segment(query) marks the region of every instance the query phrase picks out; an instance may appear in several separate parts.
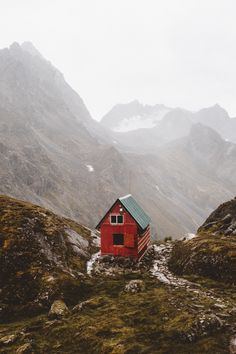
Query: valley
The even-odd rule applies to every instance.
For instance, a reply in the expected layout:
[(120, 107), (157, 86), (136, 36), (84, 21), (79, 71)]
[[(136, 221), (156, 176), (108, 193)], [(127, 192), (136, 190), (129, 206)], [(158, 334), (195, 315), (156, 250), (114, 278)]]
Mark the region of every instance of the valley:
[[(99, 123), (93, 119), (80, 96), (69, 86), (60, 72), (36, 50), (32, 43), (26, 42), (21, 45), (14, 43), (9, 47), (0, 51), (0, 71), (1, 75), (0, 90), (0, 192), (18, 198), (33, 202), (49, 208), (63, 216), (72, 218), (93, 228), (101, 217), (111, 202), (121, 195), (132, 193), (148, 212), (153, 221), (153, 239), (161, 239), (170, 235), (175, 239), (188, 232), (194, 233), (210, 212), (222, 202), (234, 197), (236, 192), (235, 177), (235, 163), (236, 149), (233, 136), (235, 119), (230, 118), (225, 110), (218, 105), (193, 114), (183, 109), (172, 109), (162, 105), (144, 106), (136, 101), (126, 105), (118, 105)], [(123, 119), (129, 126), (129, 131), (113, 132), (111, 127)], [(130, 125), (137, 115), (140, 123), (138, 127)], [(226, 121), (227, 131), (222, 128)]]

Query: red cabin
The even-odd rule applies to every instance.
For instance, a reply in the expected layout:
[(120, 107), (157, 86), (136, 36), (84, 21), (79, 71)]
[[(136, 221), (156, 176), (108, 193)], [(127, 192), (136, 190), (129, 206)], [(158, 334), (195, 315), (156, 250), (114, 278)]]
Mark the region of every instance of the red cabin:
[(118, 198), (96, 227), (101, 233), (101, 255), (107, 255), (129, 257), (140, 259), (144, 254), (150, 242), (150, 224), (151, 220), (130, 194), (120, 198)]

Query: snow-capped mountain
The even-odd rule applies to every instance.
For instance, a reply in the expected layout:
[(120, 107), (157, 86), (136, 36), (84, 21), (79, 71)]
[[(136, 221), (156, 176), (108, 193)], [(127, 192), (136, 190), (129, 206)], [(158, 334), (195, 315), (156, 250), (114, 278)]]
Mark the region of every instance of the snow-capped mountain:
[(198, 122), (215, 130), (226, 140), (236, 142), (236, 119), (230, 118), (226, 110), (217, 104), (211, 107), (203, 109), (197, 112), (193, 112), (180, 108), (168, 108), (162, 105), (149, 106), (145, 106), (136, 101), (134, 101), (128, 104), (118, 105), (105, 115), (101, 121), (104, 126), (112, 131), (113, 140), (119, 149), (127, 151), (138, 152), (153, 152), (160, 146), (174, 140), (188, 135), (193, 124)]
[(160, 121), (171, 109), (163, 105), (157, 105), (159, 104), (153, 106), (149, 105), (143, 105), (136, 100), (126, 104), (118, 104), (111, 109), (101, 120), (102, 125), (110, 129), (115, 132), (127, 132), (140, 129), (146, 129), (155, 127), (158, 121)]

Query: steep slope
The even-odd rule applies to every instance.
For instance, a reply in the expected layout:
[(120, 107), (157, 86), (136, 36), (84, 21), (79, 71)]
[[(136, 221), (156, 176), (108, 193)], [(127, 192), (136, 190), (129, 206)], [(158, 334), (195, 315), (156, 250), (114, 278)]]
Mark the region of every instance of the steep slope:
[(194, 121), (205, 125), (210, 127), (215, 130), (225, 139), (233, 142), (236, 143), (236, 135), (234, 119), (231, 119), (228, 114), (226, 110), (221, 107), (221, 106), (217, 104), (213, 106), (208, 108), (206, 108), (201, 110), (194, 115)]
[(236, 196), (233, 200), (226, 202), (221, 205), (213, 212), (211, 214), (204, 223), (199, 229), (198, 232), (199, 234), (204, 233), (210, 233), (214, 236), (215, 235), (236, 236)]
[[(166, 232), (166, 235), (179, 236), (184, 232), (195, 232), (199, 226), (210, 213), (224, 200), (232, 198), (236, 193), (236, 183), (235, 179), (236, 171), (236, 147), (233, 143), (226, 142), (215, 132), (209, 128), (198, 124), (193, 126), (188, 137), (180, 139), (174, 142), (160, 148), (155, 154), (139, 156), (132, 155), (134, 165), (138, 166), (138, 172), (137, 176), (145, 176), (143, 191), (148, 197), (149, 209), (153, 220), (157, 220), (158, 230), (162, 235)], [(134, 176), (132, 180), (132, 189), (137, 190), (138, 178)], [(143, 204), (145, 207), (146, 199), (143, 194)]]
[[(178, 109), (165, 113), (165, 119), (159, 121), (161, 111), (167, 108), (162, 106), (143, 106), (134, 101), (130, 106), (130, 118), (140, 110), (141, 121), (151, 121), (157, 125), (151, 129), (140, 129), (121, 134), (122, 144), (111, 143), (115, 138), (109, 135), (103, 126), (93, 120), (80, 97), (70, 87), (65, 81), (62, 74), (56, 69), (29, 43), (20, 45), (16, 43), (0, 52), (0, 192), (9, 195), (45, 206), (62, 215), (73, 218), (93, 228), (112, 202), (120, 196), (131, 192), (150, 215), (153, 221), (153, 233), (154, 237), (178, 236), (185, 232), (193, 232), (222, 199), (231, 199), (235, 186), (233, 177), (235, 156), (233, 147), (229, 142), (221, 152), (220, 156), (222, 169), (219, 168), (217, 152), (211, 160), (212, 172), (208, 167), (203, 153), (201, 165), (203, 170), (195, 168), (194, 163), (200, 164), (198, 154), (191, 145), (191, 135), (188, 139), (190, 146), (184, 139), (164, 147), (164, 142), (187, 135), (191, 128), (191, 112)], [(202, 141), (200, 136), (195, 138), (196, 144)], [(158, 139), (156, 133), (159, 128), (162, 132)], [(127, 136), (134, 133), (134, 141)], [(162, 143), (163, 149), (158, 148)]]
[(168, 233), (176, 235), (185, 231), (191, 231), (192, 224), (188, 222), (183, 227), (168, 209), (166, 199), (153, 201), (153, 177), (138, 164), (134, 156), (122, 154), (109, 143), (109, 139), (103, 134), (104, 128), (92, 120), (80, 97), (66, 83), (61, 73), (42, 57), (32, 45), (27, 43), (20, 46), (15, 43), (11, 47), (0, 52), (0, 72), (2, 73), (0, 87), (0, 192), (48, 207), (58, 213), (74, 218), (87, 225), (94, 227), (105, 211), (117, 197), (132, 192), (137, 200), (146, 208), (147, 212), (151, 214), (155, 230), (160, 238)]
[(196, 237), (189, 241), (181, 241), (177, 242), (173, 250), (172, 256), (170, 260), (170, 267), (178, 274), (196, 274), (225, 282), (236, 283), (236, 197), (234, 199), (221, 205), (214, 211), (200, 228), (199, 228), (197, 237)]
[(126, 192), (125, 181), (122, 177), (127, 174), (127, 167), (123, 158), (110, 144), (105, 142), (107, 138), (103, 128), (90, 117), (89, 113), (80, 97), (70, 87), (65, 81), (61, 73), (56, 69), (37, 52), (30, 43), (21, 45), (15, 43), (10, 48), (0, 51), (0, 155), (0, 192), (47, 206), (62, 214), (73, 217), (89, 225), (95, 225), (100, 215), (100, 205)]
[(75, 279), (81, 279), (86, 268), (86, 261), (90, 258), (91, 254), (94, 250), (93, 241), (90, 230), (68, 219), (62, 218), (43, 208), (4, 196), (0, 196), (0, 303), (1, 305), (0, 318), (5, 319), (27, 313), (32, 314), (37, 313), (48, 307), (55, 297), (65, 297), (68, 291), (73, 290), (73, 283)]

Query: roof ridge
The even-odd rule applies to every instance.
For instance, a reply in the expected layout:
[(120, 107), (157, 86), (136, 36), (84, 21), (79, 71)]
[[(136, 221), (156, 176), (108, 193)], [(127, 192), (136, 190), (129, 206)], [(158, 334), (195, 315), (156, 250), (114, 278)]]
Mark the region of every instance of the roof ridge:
[(121, 200), (125, 199), (133, 195), (130, 194), (128, 194), (124, 196), (117, 199)]
[(151, 221), (150, 217), (149, 217), (143, 209), (137, 202), (133, 197), (131, 194), (128, 195), (118, 199), (121, 203), (126, 209), (134, 219), (139, 225), (144, 230)]

